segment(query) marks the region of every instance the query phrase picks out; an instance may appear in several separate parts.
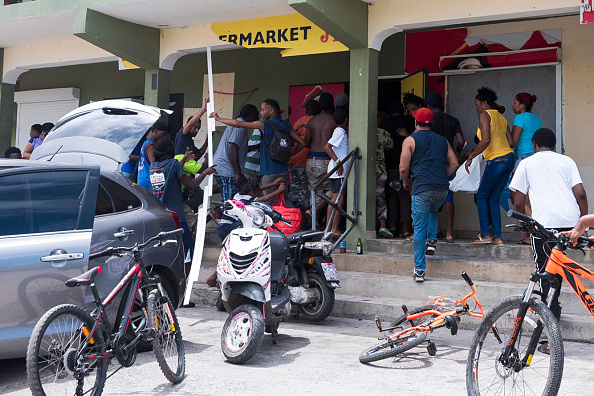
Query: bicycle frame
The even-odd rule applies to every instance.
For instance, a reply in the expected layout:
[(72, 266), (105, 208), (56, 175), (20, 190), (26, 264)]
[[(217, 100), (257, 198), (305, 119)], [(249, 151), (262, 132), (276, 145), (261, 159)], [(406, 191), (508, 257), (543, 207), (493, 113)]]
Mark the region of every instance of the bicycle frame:
[[(544, 273), (535, 272), (531, 275), (530, 282), (519, 309), (514, 324), (512, 334), (500, 359), (502, 363), (507, 362), (515, 346), (517, 338), (517, 329), (521, 327), (529, 305), (529, 301), (532, 296), (538, 280), (544, 278), (553, 280), (559, 276), (566, 280), (594, 318), (594, 301), (577, 275), (594, 281), (594, 272), (579, 264), (563, 254), (564, 246), (558, 242), (552, 250), (546, 263)], [(544, 325), (539, 321), (533, 334), (525, 356), (522, 360), (523, 364), (529, 366), (537, 346)], [(550, 308), (554, 295), (557, 291), (557, 284), (550, 288), (549, 293), (546, 299), (547, 306)]]
[[(94, 297), (94, 302), (97, 307), (93, 315), (96, 319), (94, 324), (86, 340), (82, 351), (89, 345), (93, 343), (92, 335), (93, 336), (101, 324), (103, 332), (108, 336), (105, 339), (106, 344), (113, 340), (114, 333), (110, 327), (105, 309), (113, 300), (117, 293), (127, 285), (131, 283), (130, 291), (126, 296), (122, 296), (121, 304), (124, 304), (124, 298), (126, 298), (122, 317), (117, 319), (116, 324), (119, 323), (116, 339), (124, 335), (128, 328), (136, 296), (141, 285), (144, 287), (150, 285), (157, 285), (162, 293), (158, 276), (151, 278), (142, 264), (142, 259), (139, 251), (134, 251), (134, 258), (136, 263), (112, 290), (106, 298), (102, 301), (93, 282), (90, 286)], [(97, 358), (110, 358), (115, 356), (115, 349), (108, 347), (107, 351), (101, 356), (88, 356), (83, 358), (83, 362), (88, 363)], [(125, 347), (125, 352), (137, 345), (141, 340), (140, 332), (133, 341)]]
[[(433, 315), (437, 316), (428, 323), (422, 324), (418, 326), (413, 326), (396, 333), (389, 335), (388, 339), (397, 339), (406, 334), (417, 331), (428, 333), (437, 328), (445, 326), (447, 321), (446, 317), (451, 316), (457, 317), (461, 314), (467, 314), (473, 317), (484, 318), (485, 312), (476, 295), (476, 288), (474, 284), (469, 287), (473, 290), (460, 300), (462, 308), (451, 310), (446, 312), (442, 312), (437, 310), (428, 310), (411, 315), (407, 314), (407, 320), (413, 323), (412, 321), (429, 315)], [(470, 310), (466, 301), (471, 297), (473, 297), (481, 313), (474, 312)], [(376, 323), (381, 331), (387, 331), (394, 330), (398, 328), (402, 328), (402, 326), (398, 326), (386, 329), (381, 329), (381, 324)]]

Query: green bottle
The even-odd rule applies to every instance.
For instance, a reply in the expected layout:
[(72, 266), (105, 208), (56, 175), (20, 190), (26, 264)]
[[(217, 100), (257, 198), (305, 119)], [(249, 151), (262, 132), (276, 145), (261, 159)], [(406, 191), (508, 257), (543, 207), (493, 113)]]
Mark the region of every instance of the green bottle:
[(363, 247), (362, 243), (361, 238), (358, 238), (358, 240), (356, 246), (356, 253), (359, 254), (363, 254)]

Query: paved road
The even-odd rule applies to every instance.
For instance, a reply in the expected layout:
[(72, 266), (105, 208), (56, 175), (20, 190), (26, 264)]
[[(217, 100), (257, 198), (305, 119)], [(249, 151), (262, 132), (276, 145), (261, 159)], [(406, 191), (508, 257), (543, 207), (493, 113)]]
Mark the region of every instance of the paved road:
[[(472, 331), (461, 331), (453, 338), (447, 330), (437, 331), (431, 336), (438, 346), (437, 356), (430, 357), (424, 348), (416, 348), (401, 358), (384, 360), (372, 365), (359, 364), (358, 356), (361, 351), (374, 343), (377, 331), (373, 322), (350, 319), (330, 318), (318, 324), (295, 321), (281, 324), (277, 345), (272, 345), (270, 335), (266, 335), (260, 351), (252, 360), (242, 366), (236, 366), (226, 362), (220, 348), (220, 331), (227, 315), (209, 306), (200, 305), (191, 309), (182, 309), (178, 311), (186, 345), (187, 377), (181, 384), (173, 386), (162, 375), (152, 352), (142, 353), (133, 367), (121, 370), (108, 380), (103, 395), (162, 395), (167, 394), (188, 395), (243, 394), (313, 395), (323, 393), (329, 395), (414, 395), (427, 394), (466, 395), (464, 376), (468, 345), (472, 337)], [(594, 354), (594, 345), (565, 342), (565, 372), (560, 395), (594, 395), (594, 373), (590, 359)], [(29, 395), (25, 380), (25, 364), (23, 359), (0, 361), (0, 395)]]

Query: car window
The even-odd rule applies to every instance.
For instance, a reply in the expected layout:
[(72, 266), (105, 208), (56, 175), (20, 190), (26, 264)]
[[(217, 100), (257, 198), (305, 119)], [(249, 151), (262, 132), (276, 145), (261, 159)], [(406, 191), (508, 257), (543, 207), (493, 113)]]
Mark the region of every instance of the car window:
[(65, 231), (77, 229), (82, 200), (87, 178), (87, 171), (67, 171), (41, 172), (22, 173), (0, 177), (0, 236)]
[(130, 191), (119, 184), (107, 178), (103, 177), (101, 179), (101, 183), (107, 185), (110, 190), (111, 190), (115, 207), (115, 212), (121, 212), (139, 208), (143, 205), (139, 198)]
[(114, 213), (114, 205), (112, 200), (103, 187), (99, 185), (95, 212), (95, 216), (107, 214)]

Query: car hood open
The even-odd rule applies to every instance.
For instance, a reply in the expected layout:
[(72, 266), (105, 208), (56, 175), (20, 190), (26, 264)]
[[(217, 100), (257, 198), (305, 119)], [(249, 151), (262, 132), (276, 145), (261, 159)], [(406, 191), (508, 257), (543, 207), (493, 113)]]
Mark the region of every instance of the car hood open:
[(95, 102), (80, 107), (67, 114), (58, 121), (43, 143), (33, 151), (31, 159), (44, 160), (75, 164), (98, 164), (107, 169), (118, 169), (120, 165), (128, 161), (128, 157), (143, 136), (153, 124), (164, 114), (170, 114), (171, 110), (164, 110), (126, 100), (115, 99)]

